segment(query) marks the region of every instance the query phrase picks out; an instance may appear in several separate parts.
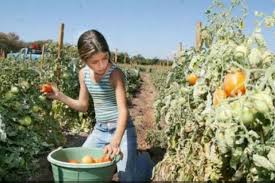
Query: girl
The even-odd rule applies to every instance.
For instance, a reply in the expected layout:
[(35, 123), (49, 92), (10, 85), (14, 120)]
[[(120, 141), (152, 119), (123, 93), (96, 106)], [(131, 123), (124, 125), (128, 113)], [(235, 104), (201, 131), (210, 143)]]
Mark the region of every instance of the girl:
[(138, 155), (137, 150), (137, 140), (135, 127), (129, 115), (127, 104), (125, 88), (125, 80), (123, 72), (115, 65), (110, 62), (110, 58), (111, 54), (107, 43), (103, 35), (99, 32), (95, 30), (90, 30), (83, 33), (78, 40), (78, 51), (81, 59), (87, 65), (79, 71), (80, 92), (78, 99), (73, 99), (60, 92), (57, 88), (53, 88), (53, 92), (47, 97), (61, 101), (77, 111), (86, 112), (88, 109), (89, 94), (92, 96), (96, 118), (96, 123), (94, 129), (83, 144), (84, 147), (91, 147), (104, 148), (105, 153), (112, 157), (122, 152), (123, 159), (117, 163), (118, 174), (120, 181), (145, 181), (150, 179), (153, 165), (148, 155), (149, 154)]

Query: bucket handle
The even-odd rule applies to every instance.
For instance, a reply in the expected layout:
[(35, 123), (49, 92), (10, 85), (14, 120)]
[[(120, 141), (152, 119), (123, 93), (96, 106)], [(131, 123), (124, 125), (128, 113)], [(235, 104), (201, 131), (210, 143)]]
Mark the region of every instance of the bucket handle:
[(116, 163), (120, 161), (120, 159), (121, 161), (123, 157), (123, 153), (121, 152), (117, 155), (115, 155), (114, 160)]

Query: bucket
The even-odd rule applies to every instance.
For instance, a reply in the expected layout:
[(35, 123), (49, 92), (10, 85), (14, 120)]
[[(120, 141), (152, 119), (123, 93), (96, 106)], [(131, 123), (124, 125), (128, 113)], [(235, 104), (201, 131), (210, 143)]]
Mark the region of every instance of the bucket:
[(79, 162), (84, 156), (89, 155), (95, 158), (101, 158), (104, 154), (103, 149), (95, 148), (80, 147), (64, 148), (60, 147), (60, 148), (54, 150), (48, 155), (47, 159), (51, 164), (54, 180), (54, 181), (58, 182), (73, 181), (71, 182), (94, 181), (111, 181), (116, 168), (116, 163), (120, 160), (120, 156), (116, 156), (112, 161), (107, 162), (87, 164), (81, 163), (68, 163), (68, 161), (73, 159)]

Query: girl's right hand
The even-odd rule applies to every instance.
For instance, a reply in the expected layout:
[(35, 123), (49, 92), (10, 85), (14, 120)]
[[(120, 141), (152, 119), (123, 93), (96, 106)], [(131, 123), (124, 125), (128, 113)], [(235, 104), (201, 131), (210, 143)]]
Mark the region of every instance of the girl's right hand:
[(60, 98), (60, 93), (61, 93), (57, 88), (57, 87), (51, 84), (50, 83), (51, 91), (49, 92), (43, 92), (44, 95), (48, 98), (55, 100), (59, 100)]
[(58, 100), (60, 99), (60, 94), (61, 92), (54, 86), (52, 86), (53, 90), (51, 93), (47, 93), (46, 96), (51, 99)]

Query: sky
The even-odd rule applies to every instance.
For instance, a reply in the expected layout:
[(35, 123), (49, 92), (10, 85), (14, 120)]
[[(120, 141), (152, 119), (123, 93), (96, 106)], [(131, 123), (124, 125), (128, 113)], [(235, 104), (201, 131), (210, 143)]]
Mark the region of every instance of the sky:
[[(194, 45), (195, 39), (195, 26), (197, 21), (202, 21), (203, 24), (207, 22), (206, 17), (204, 13), (211, 4), (211, 0), (2, 0), (0, 6), (0, 32), (15, 32), (23, 41), (32, 42), (30, 41), (51, 39), (57, 41), (61, 22), (65, 24), (64, 37), (64, 43), (76, 44), (79, 36), (88, 29), (96, 29), (104, 35), (112, 51), (116, 49), (120, 52), (127, 52), (131, 56), (139, 54), (147, 58), (170, 58), (176, 50), (179, 42), (182, 42), (183, 47), (189, 48)], [(246, 22), (245, 32), (250, 33), (253, 31), (255, 19), (254, 14), (255, 10), (271, 15), (275, 8), (275, 0), (247, 0), (249, 12)], [(271, 51), (275, 52), (275, 29), (271, 30), (263, 30), (268, 46)], [(224, 0), (226, 3), (230, 0)]]

